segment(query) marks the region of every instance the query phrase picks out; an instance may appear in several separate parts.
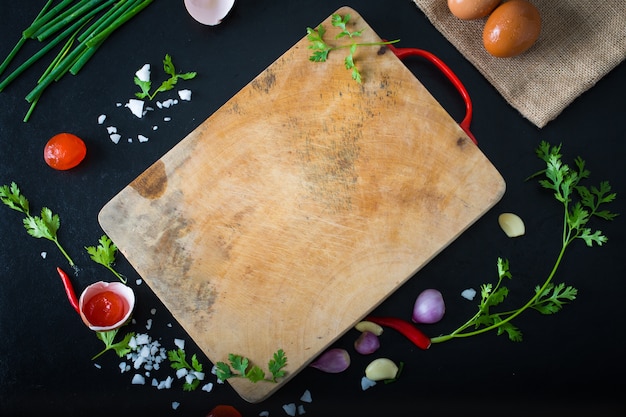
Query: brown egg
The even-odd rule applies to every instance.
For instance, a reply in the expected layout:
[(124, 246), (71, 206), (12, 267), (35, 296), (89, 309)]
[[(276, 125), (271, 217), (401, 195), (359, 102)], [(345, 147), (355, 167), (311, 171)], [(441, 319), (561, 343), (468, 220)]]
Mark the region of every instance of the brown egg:
[(464, 20), (469, 20), (482, 18), (492, 12), (501, 1), (502, 0), (448, 0), (448, 7), (451, 13), (457, 17)]
[(498, 57), (510, 57), (518, 55), (529, 49), (535, 42), (539, 36), (541, 29), (541, 18), (539, 12), (536, 7), (527, 1), (523, 0), (511, 0), (505, 2), (494, 10), (487, 20), (483, 33), (483, 41), (485, 49), (492, 55)]

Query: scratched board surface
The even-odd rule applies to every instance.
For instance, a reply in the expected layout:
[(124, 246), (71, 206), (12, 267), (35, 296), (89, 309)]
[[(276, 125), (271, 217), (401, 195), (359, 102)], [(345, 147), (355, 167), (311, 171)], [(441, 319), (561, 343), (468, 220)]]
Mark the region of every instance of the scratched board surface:
[[(228, 382), (246, 401), (259, 402), (271, 395), (412, 276), (502, 198), (506, 186), (500, 174), (416, 78), (391, 52), (374, 47), (358, 49), (354, 56), (364, 78), (361, 85), (352, 80), (343, 63), (345, 53), (330, 53), (328, 63), (310, 63), (307, 38), (302, 39), (104, 206), (98, 217), (102, 228), (212, 362), (226, 361), (230, 352), (245, 356), (265, 370), (274, 352), (282, 348), (288, 357), (287, 376), (276, 383), (253, 383), (239, 378)], [(381, 40), (355, 10), (343, 7), (337, 13), (351, 13), (350, 30), (363, 29), (362, 41)], [(330, 40), (337, 32), (329, 18), (323, 22)]]

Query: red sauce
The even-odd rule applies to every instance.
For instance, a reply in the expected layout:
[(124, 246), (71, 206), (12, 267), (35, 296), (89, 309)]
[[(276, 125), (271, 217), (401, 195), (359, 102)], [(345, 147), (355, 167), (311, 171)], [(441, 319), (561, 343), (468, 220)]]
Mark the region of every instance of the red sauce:
[(89, 323), (95, 326), (109, 326), (118, 322), (123, 318), (125, 313), (124, 300), (121, 296), (114, 292), (110, 291), (105, 291), (95, 295), (88, 300), (85, 305), (83, 311)]

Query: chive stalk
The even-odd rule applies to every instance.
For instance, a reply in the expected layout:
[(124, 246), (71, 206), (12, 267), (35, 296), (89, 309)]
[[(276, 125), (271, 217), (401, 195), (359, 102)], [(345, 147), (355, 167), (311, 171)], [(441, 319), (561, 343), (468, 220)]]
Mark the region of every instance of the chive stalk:
[(42, 27), (34, 35), (39, 41), (43, 41), (67, 26), (91, 9), (92, 10), (102, 0), (79, 0), (76, 4), (57, 16), (57, 17)]
[(67, 5), (74, 0), (62, 0), (59, 4), (48, 11), (42, 17), (38, 19), (29, 27), (23, 31), (23, 38), (33, 38), (35, 33), (44, 25), (56, 16), (57, 16), (60, 11), (64, 9)]
[[(27, 39), (23, 34), (14, 47), (5, 59), (0, 66), (0, 76), (4, 72), (26, 41)], [(46, 12), (51, 4), (53, 0), (48, 0), (47, 2), (36, 17), (31, 24), (31, 26), (37, 22)]]

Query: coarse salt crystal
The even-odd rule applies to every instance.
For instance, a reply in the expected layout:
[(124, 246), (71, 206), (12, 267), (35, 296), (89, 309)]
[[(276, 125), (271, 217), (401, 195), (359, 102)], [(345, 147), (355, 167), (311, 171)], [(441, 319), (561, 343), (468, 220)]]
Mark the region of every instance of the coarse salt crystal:
[(157, 310), (155, 309), (157, 308), (152, 308), (150, 311), (151, 314), (154, 315), (155, 315)]
[(191, 99), (191, 90), (187, 89), (183, 89), (185, 90), (180, 90), (179, 89), (178, 94), (181, 100), (190, 101)]
[(151, 329), (152, 325), (152, 319), (148, 319), (146, 323), (146, 329), (149, 330)]
[(150, 80), (150, 64), (144, 64), (135, 74), (140, 81), (146, 82)]
[(158, 126), (154, 125), (156, 126), (152, 126), (152, 130), (154, 131), (158, 130)]
[(171, 121), (171, 117), (165, 117), (162, 119), (166, 122), (167, 122)]
[(117, 128), (114, 126), (109, 126), (106, 128), (108, 133), (110, 134), (115, 133), (117, 133)]
[(94, 363), (94, 365), (97, 369), (101, 369), (101, 365), (96, 363)]
[(367, 389), (376, 385), (376, 381), (374, 381), (366, 377), (362, 377), (361, 382), (361, 386), (362, 390), (367, 390)]
[(135, 374), (132, 379), (131, 383), (135, 385), (144, 385), (145, 383), (145, 377), (139, 374)]
[(270, 411), (262, 411), (259, 413), (259, 417), (268, 417), (270, 415), (269, 412)]
[(149, 138), (143, 135), (139, 134), (138, 137), (139, 142), (142, 143), (146, 142), (150, 139)]
[(312, 399), (311, 394), (309, 390), (306, 390), (300, 398), (300, 400), (307, 403), (311, 403), (312, 401)]
[(201, 390), (207, 392), (211, 392), (213, 388), (213, 383), (210, 383), (210, 382), (202, 386)]
[(125, 106), (126, 107), (132, 112), (132, 114), (139, 118), (143, 116), (144, 103), (142, 100), (134, 99), (129, 99), (129, 100)]
[(179, 379), (187, 375), (188, 372), (187, 369), (183, 368), (176, 370), (176, 377)]
[(142, 279), (137, 279), (136, 281), (136, 285), (141, 285), (142, 281)]
[(41, 254), (40, 254), (43, 259), (46, 259), (47, 255), (47, 252), (43, 251), (45, 252), (41, 252)]
[(461, 296), (471, 301), (472, 300), (473, 300), (476, 294), (476, 290), (472, 288), (470, 288), (462, 291)]
[(178, 408), (180, 405), (180, 403), (175, 401), (173, 402), (172, 403), (172, 409), (174, 410), (178, 409)]
[(176, 339), (178, 338), (174, 339), (174, 344), (179, 348), (184, 350), (185, 342), (183, 339)]
[(302, 415), (306, 413), (306, 412), (303, 405), (298, 405), (297, 409), (298, 413), (298, 415)]
[(116, 107), (121, 107), (122, 105), (122, 103), (118, 102), (117, 104), (116, 102)]
[(103, 124), (106, 119), (106, 115), (102, 114), (100, 116), (99, 114), (98, 120), (98, 124)]
[(289, 403), (291, 404), (286, 404), (282, 406), (283, 409), (287, 415), (291, 416), (295, 416), (296, 414), (296, 407), (295, 403)]
[(110, 137), (111, 141), (115, 144), (118, 144), (120, 139), (121, 139), (121, 135), (116, 133), (114, 133), (110, 135)]

